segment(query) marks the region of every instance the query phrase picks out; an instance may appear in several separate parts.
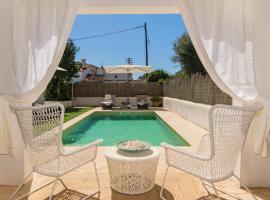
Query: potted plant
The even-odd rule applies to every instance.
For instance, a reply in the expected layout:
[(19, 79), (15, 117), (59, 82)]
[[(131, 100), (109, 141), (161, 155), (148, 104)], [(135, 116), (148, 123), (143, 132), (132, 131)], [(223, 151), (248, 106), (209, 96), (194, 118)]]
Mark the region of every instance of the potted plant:
[(158, 96), (155, 96), (151, 97), (151, 99), (153, 108), (154, 107), (161, 107), (162, 105), (162, 98)]

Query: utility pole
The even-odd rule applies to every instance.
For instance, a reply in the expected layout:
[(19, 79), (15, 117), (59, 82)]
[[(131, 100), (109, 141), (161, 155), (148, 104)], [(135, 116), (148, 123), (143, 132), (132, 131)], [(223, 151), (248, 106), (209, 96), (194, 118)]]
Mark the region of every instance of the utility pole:
[(145, 35), (145, 54), (146, 52), (145, 57), (146, 55), (145, 60), (146, 58), (145, 63), (147, 67), (148, 65), (148, 39), (147, 26), (146, 21), (144, 25)]

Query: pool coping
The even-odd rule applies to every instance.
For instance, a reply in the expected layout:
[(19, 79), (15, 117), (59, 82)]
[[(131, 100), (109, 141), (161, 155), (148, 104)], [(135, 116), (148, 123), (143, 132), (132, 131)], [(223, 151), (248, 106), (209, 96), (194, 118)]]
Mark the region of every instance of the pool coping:
[(63, 124), (63, 130), (64, 130), (70, 127), (88, 116), (95, 112), (99, 111), (104, 112), (108, 111), (115, 112), (119, 111), (140, 112), (153, 112), (156, 114), (171, 128), (181, 137), (187, 142), (191, 145), (189, 146), (181, 146), (181, 148), (187, 148), (195, 151), (199, 145), (201, 138), (203, 135), (208, 133), (208, 131), (189, 121), (170, 111), (163, 109), (157, 108), (159, 109), (152, 108), (148, 110), (104, 110), (103, 111), (101, 107), (96, 107), (68, 121)]

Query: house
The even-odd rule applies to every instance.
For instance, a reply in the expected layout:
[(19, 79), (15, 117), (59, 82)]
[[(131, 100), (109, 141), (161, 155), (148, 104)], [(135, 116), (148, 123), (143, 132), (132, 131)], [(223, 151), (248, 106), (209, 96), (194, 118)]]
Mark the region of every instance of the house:
[(82, 66), (77, 75), (78, 75), (78, 77), (73, 79), (73, 81), (74, 83), (81, 82), (101, 81), (103, 81), (105, 76), (105, 72), (103, 68), (104, 67), (98, 67), (92, 64), (88, 64), (86, 61), (86, 59), (83, 59), (81, 60)]
[(105, 81), (123, 81), (132, 80), (132, 73), (106, 73), (105, 76)]
[(80, 70), (77, 75), (79, 76), (77, 78), (73, 78), (73, 83), (84, 82), (103, 81), (121, 81), (132, 80), (132, 73), (106, 73), (103, 67), (104, 66), (99, 67), (92, 64), (88, 64), (86, 61), (86, 59), (83, 59), (81, 60), (82, 66)]

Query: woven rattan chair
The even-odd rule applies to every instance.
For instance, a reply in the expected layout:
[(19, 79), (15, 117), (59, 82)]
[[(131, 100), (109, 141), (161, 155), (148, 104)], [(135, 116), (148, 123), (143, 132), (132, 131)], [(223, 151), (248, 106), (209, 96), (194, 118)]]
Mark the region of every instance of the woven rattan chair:
[(214, 183), (225, 180), (233, 176), (237, 178), (242, 186), (256, 199), (256, 198), (252, 193), (240, 180), (234, 173), (235, 168), (247, 133), (252, 119), (256, 111), (256, 109), (238, 107), (221, 105), (216, 105), (211, 108), (209, 112), (209, 124), (210, 134), (204, 135), (200, 143), (197, 153), (192, 153), (168, 144), (164, 143), (161, 144), (165, 149), (167, 168), (164, 176), (160, 193), (160, 197), (164, 200), (163, 193), (163, 189), (169, 166), (183, 171), (201, 179), (204, 187), (207, 191), (209, 195), (210, 193), (205, 182), (210, 183), (210, 186), (214, 189), (215, 193), (219, 200), (221, 199), (219, 194), (214, 184)]
[(99, 181), (96, 168), (95, 160), (97, 153), (97, 145), (101, 143), (101, 138), (92, 143), (77, 149), (68, 150), (63, 147), (62, 140), (62, 133), (64, 112), (64, 108), (62, 104), (55, 103), (55, 104), (36, 106), (31, 106), (11, 105), (16, 114), (26, 148), (31, 160), (33, 168), (32, 172), (25, 178), (23, 182), (8, 199), (12, 199), (32, 174), (33, 172), (54, 178), (54, 180), (47, 184), (24, 195), (17, 199), (21, 199), (31, 194), (48, 185), (53, 183), (53, 185), (49, 199), (52, 199), (56, 184), (58, 180), (62, 183), (65, 188), (68, 189), (60, 178), (60, 177), (85, 164), (92, 162), (94, 167), (98, 186), (98, 191), (93, 194), (86, 197), (98, 195), (100, 194), (99, 187)]

